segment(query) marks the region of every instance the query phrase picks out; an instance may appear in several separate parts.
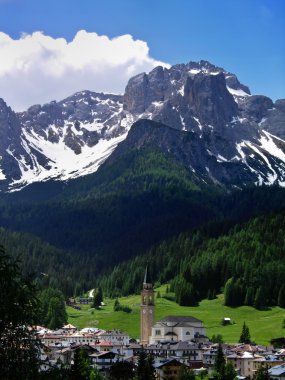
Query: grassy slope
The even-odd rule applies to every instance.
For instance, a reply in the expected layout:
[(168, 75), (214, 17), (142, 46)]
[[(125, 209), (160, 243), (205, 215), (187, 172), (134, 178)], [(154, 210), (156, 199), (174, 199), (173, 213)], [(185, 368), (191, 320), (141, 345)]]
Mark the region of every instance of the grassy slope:
[[(203, 320), (206, 327), (206, 334), (210, 337), (214, 334), (221, 334), (226, 342), (237, 342), (239, 338), (244, 320), (249, 327), (252, 340), (260, 344), (268, 344), (271, 338), (285, 336), (285, 329), (282, 329), (282, 322), (285, 317), (285, 310), (278, 307), (275, 307), (267, 311), (258, 311), (254, 308), (245, 306), (237, 308), (232, 308), (223, 306), (223, 296), (219, 296), (216, 300), (203, 300), (198, 307), (182, 307), (171, 301), (162, 298), (156, 299), (155, 318), (157, 320), (168, 315), (191, 315), (199, 319)], [(128, 332), (130, 336), (135, 338), (139, 337), (139, 320), (140, 316), (139, 311), (140, 297), (137, 295), (119, 299), (121, 304), (130, 306), (133, 310), (129, 315), (123, 312), (113, 312), (113, 308), (114, 300), (106, 300), (106, 306), (101, 310), (93, 310), (86, 306), (80, 311), (68, 307), (69, 322), (80, 328), (88, 326), (96, 326), (105, 329), (110, 329), (117, 328)], [(220, 322), (223, 317), (229, 317), (236, 323), (229, 326), (221, 326)], [(162, 295), (166, 287), (157, 288)]]

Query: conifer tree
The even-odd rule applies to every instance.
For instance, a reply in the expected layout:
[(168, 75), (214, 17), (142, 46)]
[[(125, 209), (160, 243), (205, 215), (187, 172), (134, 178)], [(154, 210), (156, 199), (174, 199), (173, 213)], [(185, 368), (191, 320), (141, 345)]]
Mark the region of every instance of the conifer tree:
[(219, 342), (217, 353), (215, 360), (214, 366), (214, 370), (217, 374), (219, 379), (223, 379), (224, 375), (225, 367), (225, 358), (223, 352), (222, 346)]
[(224, 376), (223, 380), (234, 380), (236, 378), (237, 374), (231, 361), (228, 361), (225, 366), (224, 375)]
[(195, 374), (193, 370), (188, 368), (187, 367), (186, 365), (182, 364), (179, 369), (178, 374), (177, 380), (195, 380)]
[(235, 286), (233, 278), (231, 278), (226, 282), (224, 290), (224, 304), (227, 306), (235, 306)]
[(102, 302), (103, 302), (103, 295), (102, 288), (100, 287), (94, 291), (93, 302), (93, 307), (96, 308), (100, 307)]
[(250, 334), (248, 326), (244, 322), (241, 333), (239, 341), (239, 343), (250, 343)]
[(28, 380), (33, 379), (37, 379), (39, 362), (39, 351), (40, 343), (36, 338), (34, 332), (30, 327), (34, 325), (37, 321), (39, 308), (39, 303), (36, 297), (36, 288), (30, 279), (24, 279), (21, 274), (19, 268), (19, 262), (11, 259), (5, 252), (4, 248), (0, 246), (0, 375), (1, 379), (5, 380), (16, 379), (23, 379)]
[(152, 356), (148, 356), (144, 350), (142, 350), (139, 355), (137, 369), (136, 379), (139, 380), (155, 380), (155, 374), (154, 361)]
[(261, 366), (256, 372), (253, 377), (253, 380), (270, 380), (270, 377), (268, 372), (268, 368), (264, 366)]
[(254, 307), (257, 309), (261, 310), (264, 306), (264, 297), (262, 293), (262, 289), (259, 287), (256, 292), (254, 300)]
[(82, 348), (75, 350), (74, 359), (74, 364), (72, 365), (71, 372), (71, 380), (88, 380), (93, 376), (94, 379), (93, 372), (94, 372), (90, 364), (90, 360), (89, 358), (86, 350)]
[(285, 284), (283, 284), (280, 288), (278, 295), (278, 306), (282, 308), (285, 308)]

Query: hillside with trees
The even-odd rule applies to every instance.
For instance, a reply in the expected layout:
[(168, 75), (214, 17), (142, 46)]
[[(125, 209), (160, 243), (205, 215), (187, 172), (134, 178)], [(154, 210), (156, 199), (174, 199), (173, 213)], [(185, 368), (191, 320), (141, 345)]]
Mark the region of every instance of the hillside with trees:
[(164, 242), (148, 251), (145, 255), (117, 266), (110, 275), (101, 278), (100, 283), (106, 293), (112, 296), (125, 295), (138, 292), (141, 281), (141, 274), (147, 263), (153, 282), (160, 283), (171, 282), (171, 287), (175, 292), (177, 302), (181, 305), (194, 305), (204, 298), (212, 299), (223, 290), (226, 305), (231, 306), (249, 305), (261, 309), (275, 305), (284, 306), (285, 261), (284, 257), (285, 243), (285, 217), (282, 213), (275, 215), (261, 216), (253, 219), (246, 223), (238, 224), (227, 230), (225, 223), (209, 224), (203, 228), (190, 233), (182, 234), (178, 237)]

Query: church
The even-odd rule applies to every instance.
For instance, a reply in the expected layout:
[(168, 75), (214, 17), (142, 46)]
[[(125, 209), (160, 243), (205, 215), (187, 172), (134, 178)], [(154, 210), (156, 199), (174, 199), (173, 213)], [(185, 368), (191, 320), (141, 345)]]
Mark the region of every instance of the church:
[(189, 341), (199, 336), (205, 336), (205, 328), (202, 321), (191, 316), (168, 316), (158, 321), (154, 324), (154, 290), (152, 285), (148, 279), (147, 270), (146, 268), (143, 285), (141, 292), (141, 336), (140, 343), (144, 346), (148, 344), (155, 344), (159, 342), (172, 341)]

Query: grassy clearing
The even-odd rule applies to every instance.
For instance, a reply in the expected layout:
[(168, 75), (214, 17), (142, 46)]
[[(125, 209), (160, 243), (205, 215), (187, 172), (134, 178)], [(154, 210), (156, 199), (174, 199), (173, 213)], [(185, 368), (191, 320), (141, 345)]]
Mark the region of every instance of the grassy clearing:
[[(211, 337), (214, 334), (221, 334), (226, 342), (237, 342), (239, 338), (244, 320), (249, 327), (251, 335), (251, 339), (257, 343), (266, 345), (273, 338), (285, 336), (285, 329), (282, 328), (282, 322), (285, 317), (285, 310), (278, 307), (265, 311), (259, 311), (251, 307), (246, 306), (235, 308), (227, 307), (223, 305), (223, 297), (221, 294), (216, 300), (203, 300), (198, 307), (183, 307), (178, 305), (174, 302), (161, 298), (156, 298), (155, 315), (155, 319), (158, 320), (168, 315), (191, 315), (203, 321), (206, 327), (207, 336)], [(126, 305), (132, 308), (132, 312), (129, 314), (122, 312), (113, 312), (114, 300), (109, 299), (103, 300), (106, 304), (102, 310), (95, 310), (84, 304), (81, 311), (75, 310), (69, 307), (67, 309), (69, 318), (69, 322), (80, 328), (88, 326), (92, 327), (96, 326), (105, 329), (110, 329), (117, 328), (122, 330), (128, 332), (131, 337), (139, 338), (140, 314), (140, 295), (134, 295), (118, 299), (122, 305)], [(220, 321), (225, 317), (229, 317), (236, 323), (226, 326), (221, 326)], [(162, 296), (165, 292), (165, 285), (155, 290), (160, 292)]]

